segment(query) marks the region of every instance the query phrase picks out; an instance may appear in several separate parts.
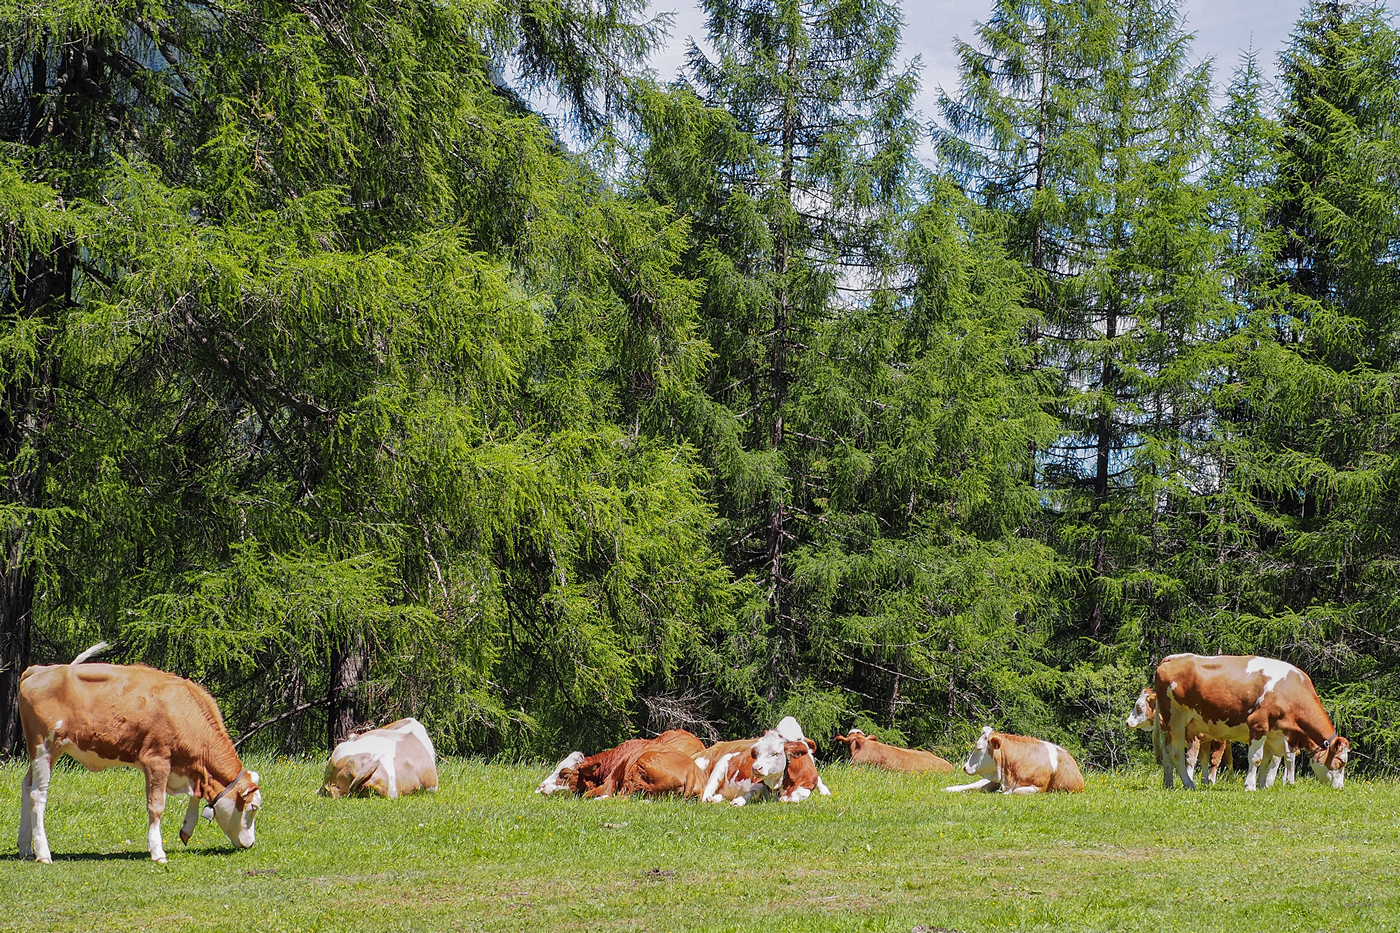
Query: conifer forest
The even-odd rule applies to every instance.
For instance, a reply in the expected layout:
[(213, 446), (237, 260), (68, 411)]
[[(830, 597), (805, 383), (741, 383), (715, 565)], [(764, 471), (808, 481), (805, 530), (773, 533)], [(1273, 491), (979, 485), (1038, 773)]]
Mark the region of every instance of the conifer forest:
[(677, 81), (646, 67), (667, 26), (642, 0), (0, 0), (0, 755), (23, 745), (15, 707), (20, 672), (109, 640), (108, 660), (145, 662), (204, 683), (250, 750), (316, 755), (361, 723), (417, 715), (444, 752), (532, 759), (683, 726), (706, 739), (741, 735), (791, 713), (818, 741), (855, 726), (916, 745), (963, 749), (985, 724), (1065, 743), (1090, 768), (1152, 759), (1123, 719), (1162, 656), (1183, 651), (1281, 657), (1308, 672), (1363, 774), (1400, 773), (1400, 34), (1378, 2), (1310, 0), (1273, 72), (1255, 56), (1197, 65), (1178, 0), (1000, 0), (956, 46), (961, 74), (928, 114), (914, 109), (922, 74), (898, 52), (904, 11), (895, 0), (702, 0), (707, 24)]

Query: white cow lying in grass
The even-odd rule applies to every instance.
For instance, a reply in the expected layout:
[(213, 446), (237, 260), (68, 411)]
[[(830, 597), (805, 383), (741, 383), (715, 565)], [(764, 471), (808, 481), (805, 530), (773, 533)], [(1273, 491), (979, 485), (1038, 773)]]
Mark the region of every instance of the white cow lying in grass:
[(970, 784), (946, 787), (944, 791), (953, 792), (980, 790), (990, 792), (999, 790), (1003, 793), (1030, 793), (1052, 791), (1081, 792), (1084, 786), (1082, 775), (1070, 753), (1062, 747), (1039, 739), (994, 732), (991, 726), (986, 726), (964, 765), (965, 773), (982, 778)]

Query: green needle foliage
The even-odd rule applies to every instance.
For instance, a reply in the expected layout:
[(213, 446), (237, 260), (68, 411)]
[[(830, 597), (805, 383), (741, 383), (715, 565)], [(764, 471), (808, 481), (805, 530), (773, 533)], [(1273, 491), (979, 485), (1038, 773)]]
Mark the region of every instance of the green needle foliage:
[(201, 680), (254, 750), (317, 753), (357, 726), (410, 714), (424, 719), (444, 752), (555, 756), (681, 725), (712, 739), (750, 734), (790, 712), (817, 738), (855, 726), (914, 743), (962, 747), (985, 724), (1060, 740), (1092, 768), (1149, 757), (1122, 719), (1160, 656), (1182, 650), (1280, 656), (1309, 670), (1362, 768), (1395, 769), (1400, 535), (1395, 439), (1400, 292), (1400, 38), (1378, 4), (1317, 1), (1304, 10), (1274, 87), (1247, 55), (1212, 112), (1209, 70), (1194, 67), (1177, 0), (998, 0), (959, 54), (960, 84), (940, 99), (934, 165), (919, 164), (918, 64), (898, 61), (901, 10), (885, 0), (706, 0), (707, 29), (681, 82), (658, 88), (645, 67), (668, 22), (638, 0), (0, 0), (0, 751), (18, 749), (18, 673), (109, 639), (112, 660), (150, 662)]

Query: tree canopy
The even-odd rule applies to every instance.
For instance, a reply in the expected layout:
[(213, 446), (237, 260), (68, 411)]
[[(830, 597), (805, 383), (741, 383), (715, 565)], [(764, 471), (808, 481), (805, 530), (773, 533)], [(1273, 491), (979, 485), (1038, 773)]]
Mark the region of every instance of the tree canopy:
[(1304, 11), (1272, 85), (1248, 54), (1215, 99), (1174, 0), (999, 0), (959, 53), (962, 82), (942, 97), (934, 124), (912, 110), (920, 66), (899, 60), (900, 9), (884, 0), (706, 0), (707, 33), (678, 82), (658, 86), (645, 63), (666, 29), (641, 2), (425, 0), (0, 0), (0, 749), (15, 749), (18, 672), (109, 639), (114, 659), (150, 663), (201, 681), (252, 747), (312, 752), (368, 721), (418, 715), (447, 752), (533, 756), (681, 727), (717, 739), (794, 714), (817, 739), (854, 726), (952, 750), (989, 724), (1059, 740), (1099, 767), (1151, 755), (1121, 722), (1160, 657), (1181, 650), (1278, 656), (1309, 670), (1337, 724), (1379, 770), (1400, 768), (1400, 730), (1381, 712), (1400, 700), (1395, 447), (1400, 196), (1400, 39), (1380, 4), (1316, 0)]

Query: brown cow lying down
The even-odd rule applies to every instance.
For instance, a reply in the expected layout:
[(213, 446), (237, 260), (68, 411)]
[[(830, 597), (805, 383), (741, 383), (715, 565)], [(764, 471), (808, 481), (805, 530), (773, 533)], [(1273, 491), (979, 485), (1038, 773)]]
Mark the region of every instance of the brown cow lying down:
[(374, 794), (391, 799), (423, 790), (436, 791), (438, 786), (434, 746), (425, 729), (415, 718), (401, 719), (386, 726), (355, 735), (337, 745), (331, 755), (325, 773), (320, 794), (334, 798), (356, 794)]
[[(1152, 730), (1154, 750), (1159, 767), (1164, 763), (1160, 731), (1157, 726), (1157, 702), (1154, 688), (1149, 686), (1143, 688), (1126, 723), (1129, 728), (1144, 730)], [(1233, 759), (1228, 756), (1229, 741), (1206, 739), (1210, 767), (1207, 777), (1209, 783), (1216, 784), (1221, 762), (1227, 762), (1229, 770), (1233, 773)], [(1192, 727), (1187, 733), (1189, 744), (1187, 751), (1187, 772), (1194, 778), (1202, 744), (1202, 736)]]
[(983, 778), (971, 784), (946, 787), (948, 793), (973, 790), (998, 791), (1005, 793), (1029, 793), (1053, 791), (1080, 792), (1084, 786), (1081, 772), (1069, 752), (1060, 746), (1037, 739), (995, 732), (987, 725), (964, 765), (965, 773)]
[(706, 775), (689, 755), (679, 749), (664, 745), (655, 745), (643, 750), (629, 762), (617, 790), (618, 797), (638, 793), (652, 797), (672, 795), (683, 798), (700, 797), (704, 790)]
[(847, 736), (835, 735), (835, 741), (843, 743), (849, 748), (852, 762), (868, 764), (888, 770), (912, 773), (937, 772), (946, 773), (955, 770), (952, 763), (928, 751), (909, 749), (889, 745), (865, 734), (860, 729), (851, 729)]
[(775, 729), (771, 729), (758, 738), (719, 743), (705, 750), (704, 756), (712, 762), (703, 798), (707, 802), (721, 802), (727, 800), (737, 806), (742, 806), (769, 793), (775, 793), (781, 802), (802, 802), (815, 790), (825, 796), (831, 793), (818, 774), (812, 754), (816, 745), (802, 734), (801, 727), (793, 717), (785, 717)]
[(66, 753), (94, 772), (115, 766), (132, 766), (144, 771), (148, 817), (148, 847), (152, 861), (166, 863), (160, 827), (168, 793), (189, 793), (189, 802), (180, 833), (181, 842), (188, 843), (198, 822), (201, 798), (211, 803), (206, 812), (237, 847), (251, 847), (255, 841), (255, 816), (262, 803), (258, 773), (245, 770), (224, 727), (219, 707), (202, 687), (178, 676), (144, 666), (83, 662), (107, 645), (103, 642), (83, 652), (68, 665), (32, 666), (21, 674), (18, 707), (31, 763), (22, 781), (20, 825), (18, 839), (20, 857), (48, 864), (52, 859), (44, 827), (47, 796), (54, 763)]
[[(593, 798), (609, 797), (618, 792), (626, 777), (627, 769), (643, 751), (655, 747), (670, 747), (689, 757), (704, 752), (704, 743), (687, 730), (669, 730), (654, 739), (632, 739), (612, 748), (591, 756), (586, 756), (580, 751), (573, 752), (560, 762), (553, 771), (537, 788), (536, 792), (547, 795), (560, 792), (569, 792)], [(708, 762), (697, 763), (702, 771)]]

